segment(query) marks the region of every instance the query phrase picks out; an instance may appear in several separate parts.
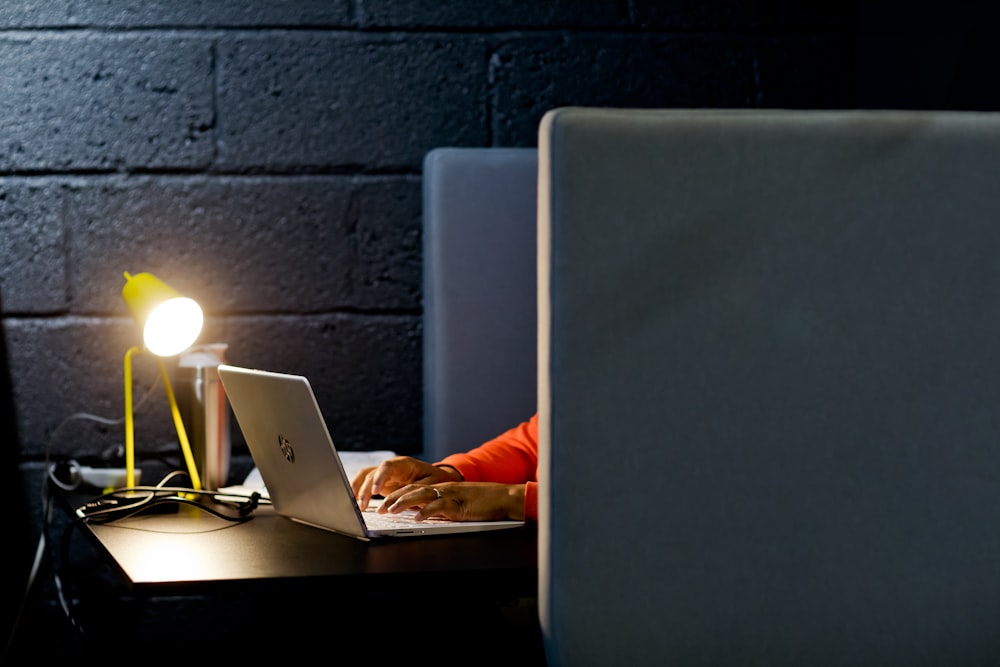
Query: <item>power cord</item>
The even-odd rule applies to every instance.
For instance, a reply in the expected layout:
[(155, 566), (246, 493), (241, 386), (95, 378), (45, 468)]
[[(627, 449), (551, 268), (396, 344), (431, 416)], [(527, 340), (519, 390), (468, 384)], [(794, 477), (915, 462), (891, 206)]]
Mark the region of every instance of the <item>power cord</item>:
[[(43, 477), (40, 489), (43, 524), (41, 528), (33, 562), (28, 574), (23, 593), (0, 659), (0, 664), (6, 664), (11, 651), (28, 602), (45, 559), (48, 543), (47, 534), (52, 518), (53, 497), (50, 491), (50, 483), (66, 490), (75, 489), (75, 484), (68, 488), (66, 483), (53, 477), (54, 466), (50, 464), (50, 454), (57, 435), (65, 426), (74, 421), (88, 421), (107, 426), (116, 426), (124, 423), (124, 416), (116, 418), (109, 418), (87, 412), (76, 412), (65, 417), (50, 434), (45, 448)], [(161, 379), (157, 376), (134, 406), (133, 412), (137, 412), (154, 393)]]
[[(126, 487), (111, 490), (93, 498), (74, 510), (75, 516), (63, 530), (59, 546), (59, 561), (53, 569), (54, 582), (60, 606), (77, 636), (82, 638), (87, 634), (66, 593), (69, 581), (70, 543), (73, 530), (85, 524), (107, 524), (167, 505), (190, 505), (226, 521), (241, 523), (251, 520), (258, 505), (270, 503), (257, 492), (247, 495), (225, 492), (201, 490), (180, 486), (168, 486), (168, 482), (178, 476), (186, 476), (187, 472), (175, 471), (165, 475), (157, 485)], [(226, 507), (222, 511), (217, 506)]]
[[(131, 516), (158, 506), (170, 503), (194, 506), (224, 520), (235, 522), (243, 522), (252, 518), (254, 510), (261, 504), (268, 502), (256, 491), (246, 495), (215, 491), (197, 490), (186, 487), (172, 487), (165, 484), (171, 477), (184, 473), (174, 472), (167, 475), (158, 485), (125, 487), (106, 492), (75, 509), (78, 520), (88, 523), (104, 524)], [(205, 498), (215, 504), (228, 508), (225, 512), (195, 498)]]

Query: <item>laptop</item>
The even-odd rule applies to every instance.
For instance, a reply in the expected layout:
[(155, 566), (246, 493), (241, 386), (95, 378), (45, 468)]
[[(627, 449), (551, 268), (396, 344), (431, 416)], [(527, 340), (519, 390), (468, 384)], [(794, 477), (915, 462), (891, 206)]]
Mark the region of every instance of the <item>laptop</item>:
[(234, 414), (276, 513), (296, 522), (364, 540), (383, 538), (428, 536), (508, 529), (523, 526), (525, 522), (516, 520), (462, 522), (437, 519), (414, 520), (415, 510), (397, 514), (377, 514), (375, 502), (363, 513), (356, 501), (348, 478), (308, 379), (302, 376), (220, 364), (219, 374)]

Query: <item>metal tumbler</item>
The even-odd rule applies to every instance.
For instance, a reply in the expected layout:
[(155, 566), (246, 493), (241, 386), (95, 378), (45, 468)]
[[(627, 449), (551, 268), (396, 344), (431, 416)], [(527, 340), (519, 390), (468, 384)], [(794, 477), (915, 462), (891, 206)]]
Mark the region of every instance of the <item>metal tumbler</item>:
[(215, 490), (226, 486), (229, 473), (231, 451), (230, 432), (230, 411), (228, 401), (218, 373), (218, 365), (225, 363), (224, 354), (228, 344), (215, 343), (194, 346), (180, 356), (176, 372), (175, 391), (181, 416), (186, 429), (196, 467), (204, 490)]

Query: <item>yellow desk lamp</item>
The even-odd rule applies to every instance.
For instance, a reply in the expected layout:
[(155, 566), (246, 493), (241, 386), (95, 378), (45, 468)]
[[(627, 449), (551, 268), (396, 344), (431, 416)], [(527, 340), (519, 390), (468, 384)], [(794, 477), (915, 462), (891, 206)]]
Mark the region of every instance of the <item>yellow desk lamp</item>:
[[(200, 334), (204, 319), (200, 306), (192, 299), (185, 297), (162, 281), (148, 273), (131, 274), (124, 272), (126, 282), (122, 290), (122, 296), (142, 331), (142, 338), (145, 349), (156, 356), (193, 489), (200, 490), (201, 484), (187, 435), (163, 358), (180, 354), (192, 345)], [(126, 486), (130, 488), (135, 486), (134, 424), (132, 386), (132, 357), (143, 350), (135, 345), (126, 352), (124, 360)]]

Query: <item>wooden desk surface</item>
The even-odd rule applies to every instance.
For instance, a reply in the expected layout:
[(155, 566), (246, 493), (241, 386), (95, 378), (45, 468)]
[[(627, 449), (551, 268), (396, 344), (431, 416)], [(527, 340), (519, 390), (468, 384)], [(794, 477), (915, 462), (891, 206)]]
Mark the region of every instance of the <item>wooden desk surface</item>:
[(106, 524), (87, 524), (81, 527), (119, 568), (132, 592), (141, 595), (204, 593), (226, 586), (269, 583), (349, 586), (362, 584), (367, 592), (383, 587), (398, 592), (408, 586), (417, 588), (432, 580), (437, 585), (486, 588), (531, 597), (537, 592), (537, 529), (533, 525), (507, 530), (449, 536), (405, 538), (366, 542), (295, 523), (276, 514), (270, 506), (259, 507), (251, 520), (238, 525), (192, 507), (182, 506), (176, 513), (140, 515)]
[[(269, 651), (329, 650), (331, 642), (382, 642), (385, 622), (399, 641), (425, 639), (428, 632), (445, 632), (448, 651), (434, 658), (439, 667), (468, 665), (468, 656), (489, 647), (493, 664), (544, 664), (537, 604), (537, 527), (532, 523), (521, 528), (450, 536), (401, 538), (370, 543), (292, 522), (262, 505), (246, 523), (233, 523), (191, 506), (179, 506), (174, 513), (139, 515), (105, 524), (77, 524), (67, 533), (63, 586), (70, 591), (75, 631), (67, 639), (83, 655), (103, 658), (110, 643), (126, 655), (162, 646), (207, 660), (257, 660)], [(75, 508), (92, 497), (61, 493), (58, 497), (64, 509)], [(398, 609), (406, 622), (401, 626), (392, 621)], [(411, 617), (415, 601), (421, 607), (416, 619)]]

